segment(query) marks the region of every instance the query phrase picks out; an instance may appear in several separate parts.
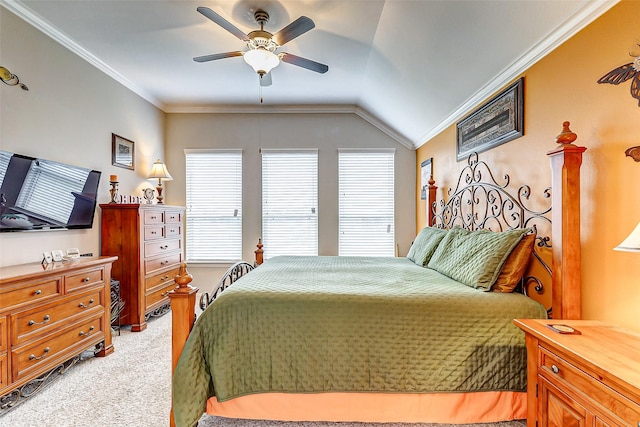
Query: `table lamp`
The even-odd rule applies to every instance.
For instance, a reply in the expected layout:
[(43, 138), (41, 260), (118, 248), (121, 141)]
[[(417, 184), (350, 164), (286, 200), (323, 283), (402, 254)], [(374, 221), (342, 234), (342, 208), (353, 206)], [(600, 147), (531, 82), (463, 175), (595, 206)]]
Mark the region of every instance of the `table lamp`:
[(168, 181), (173, 179), (167, 169), (165, 164), (158, 159), (153, 165), (152, 169), (147, 179), (158, 179), (158, 183), (156, 187), (157, 193), (157, 204), (163, 204), (163, 200), (162, 191), (163, 190), (162, 181)]
[(635, 252), (640, 252), (640, 222), (627, 238), (616, 247), (613, 249), (618, 251)]

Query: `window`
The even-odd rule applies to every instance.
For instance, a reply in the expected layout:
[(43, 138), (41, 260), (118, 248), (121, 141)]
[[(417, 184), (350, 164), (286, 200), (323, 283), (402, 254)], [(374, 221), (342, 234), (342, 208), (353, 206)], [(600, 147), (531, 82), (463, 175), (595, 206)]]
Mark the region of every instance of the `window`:
[(270, 258), (279, 255), (318, 255), (317, 174), (317, 150), (262, 150), (262, 235), (265, 248), (264, 258)]
[(395, 252), (394, 223), (394, 151), (381, 149), (377, 150), (354, 150), (340, 149), (339, 157), (339, 256), (394, 256)]
[(187, 262), (232, 262), (242, 259), (242, 150), (185, 150), (186, 170), (186, 256)]

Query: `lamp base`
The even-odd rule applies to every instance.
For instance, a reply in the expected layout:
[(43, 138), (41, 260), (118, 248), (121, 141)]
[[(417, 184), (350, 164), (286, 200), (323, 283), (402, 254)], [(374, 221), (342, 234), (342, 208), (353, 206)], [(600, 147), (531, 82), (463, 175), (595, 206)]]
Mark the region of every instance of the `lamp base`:
[(159, 183), (156, 188), (157, 194), (157, 198), (156, 196), (157, 202), (157, 204), (164, 204), (163, 201), (163, 194), (162, 196), (163, 187), (161, 183)]

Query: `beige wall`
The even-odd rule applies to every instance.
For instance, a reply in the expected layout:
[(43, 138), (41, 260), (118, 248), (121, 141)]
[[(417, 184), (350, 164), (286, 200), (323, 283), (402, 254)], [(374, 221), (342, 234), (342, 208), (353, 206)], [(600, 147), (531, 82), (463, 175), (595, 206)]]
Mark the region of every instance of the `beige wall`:
[[(391, 147), (396, 149), (395, 155), (396, 184), (395, 189), (396, 211), (396, 239), (401, 255), (405, 255), (415, 235), (415, 201), (413, 197), (415, 185), (415, 152), (397, 143), (355, 114), (169, 114), (167, 118), (167, 163), (175, 180), (168, 183), (168, 197), (177, 204), (185, 204), (184, 161), (184, 149), (209, 148), (243, 148), (243, 256), (245, 260), (253, 260), (256, 242), (261, 235), (261, 165), (260, 148), (318, 148), (319, 198), (319, 255), (337, 255), (338, 247), (338, 155), (338, 148), (370, 148)], [(189, 270), (194, 276), (194, 283), (204, 291), (211, 288), (225, 267), (190, 265)]]
[[(150, 185), (146, 178), (152, 162), (163, 155), (165, 114), (85, 61), (0, 6), (0, 64), (16, 74), (31, 89), (27, 92), (0, 83), (0, 149), (72, 164), (102, 171), (99, 193), (99, 204), (108, 202), (109, 175), (118, 174), (121, 194), (140, 194), (141, 189)], [(0, 265), (40, 261), (42, 252), (77, 247), (83, 252), (99, 253), (100, 208), (97, 208), (93, 229), (68, 231), (0, 233)], [(111, 165), (111, 136), (113, 132), (135, 142), (135, 171), (119, 168)]]
[[(626, 148), (640, 144), (640, 106), (629, 94), (630, 81), (615, 86), (596, 84), (598, 79), (612, 69), (631, 61), (630, 52), (640, 55), (637, 19), (640, 14), (640, 1), (623, 1), (524, 73), (525, 79), (525, 136), (481, 154), (480, 159), (496, 165), (495, 172), (499, 177), (504, 173), (511, 173), (513, 182), (530, 184), (539, 191), (550, 184), (549, 161), (545, 153), (554, 147), (554, 138), (560, 131), (563, 120), (570, 120), (572, 130), (579, 135), (576, 144), (588, 147), (582, 165), (581, 212), (583, 317), (611, 322), (640, 331), (637, 313), (640, 308), (640, 280), (638, 276), (639, 254), (619, 252), (611, 250), (626, 237), (640, 220), (640, 198), (637, 185), (640, 179), (640, 164), (623, 155)], [(455, 126), (451, 126), (418, 149), (416, 161), (418, 170), (422, 160), (433, 156), (435, 177), (440, 193), (453, 185), (453, 179), (465, 163), (455, 161)], [(425, 225), (425, 203), (416, 191), (418, 229)]]

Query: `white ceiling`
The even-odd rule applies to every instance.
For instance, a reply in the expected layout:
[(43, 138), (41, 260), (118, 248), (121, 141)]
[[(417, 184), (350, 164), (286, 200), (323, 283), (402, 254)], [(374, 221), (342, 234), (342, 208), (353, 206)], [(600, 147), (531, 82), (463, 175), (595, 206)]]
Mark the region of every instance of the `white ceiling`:
[[(109, 74), (166, 112), (216, 111), (353, 111), (409, 147), (417, 147), (457, 120), (480, 101), (503, 86), (555, 47), (614, 5), (619, 0), (468, 0), (259, 0), (177, 1), (155, 0), (134, 1), (114, 0), (0, 0), (1, 4)], [(273, 85), (262, 89), (264, 103), (260, 105), (260, 89), (257, 76), (240, 56), (199, 64), (191, 59), (196, 56), (245, 49), (243, 42), (196, 11), (197, 6), (207, 6), (245, 32), (260, 28), (253, 20), (253, 11), (260, 8), (271, 14), (265, 30), (274, 33), (302, 15), (312, 18), (316, 27), (278, 49), (329, 65), (327, 74), (319, 74), (284, 62), (272, 71)]]

